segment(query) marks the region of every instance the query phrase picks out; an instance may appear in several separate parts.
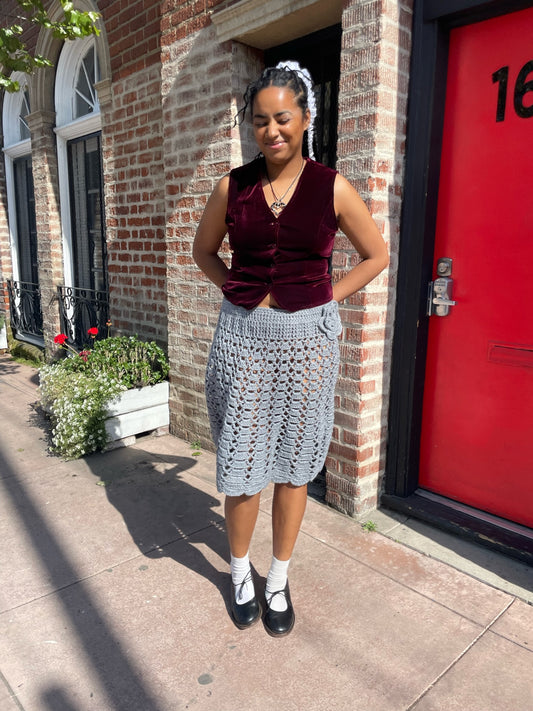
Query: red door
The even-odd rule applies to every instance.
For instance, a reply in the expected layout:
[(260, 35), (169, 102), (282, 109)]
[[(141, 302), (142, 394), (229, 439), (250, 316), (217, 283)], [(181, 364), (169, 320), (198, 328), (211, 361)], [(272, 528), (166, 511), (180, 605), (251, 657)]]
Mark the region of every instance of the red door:
[(533, 528), (533, 42), (533, 8), (525, 10), (456, 29), (451, 32), (436, 233), (434, 276), (438, 258), (452, 258), (453, 296), (456, 303), (446, 317), (431, 316), (424, 398), (419, 487)]

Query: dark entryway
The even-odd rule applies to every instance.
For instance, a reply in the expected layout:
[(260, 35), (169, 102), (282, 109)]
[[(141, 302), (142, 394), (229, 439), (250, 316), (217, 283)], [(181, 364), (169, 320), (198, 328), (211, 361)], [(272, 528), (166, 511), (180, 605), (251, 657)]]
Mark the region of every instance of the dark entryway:
[(337, 156), (338, 93), (339, 91), (340, 57), (342, 30), (341, 25), (335, 25), (265, 51), (265, 66), (272, 66), (283, 60), (295, 60), (308, 69), (311, 74), (315, 87), (315, 97), (317, 105), (317, 119), (315, 125), (315, 156), (317, 161), (334, 168), (336, 164)]

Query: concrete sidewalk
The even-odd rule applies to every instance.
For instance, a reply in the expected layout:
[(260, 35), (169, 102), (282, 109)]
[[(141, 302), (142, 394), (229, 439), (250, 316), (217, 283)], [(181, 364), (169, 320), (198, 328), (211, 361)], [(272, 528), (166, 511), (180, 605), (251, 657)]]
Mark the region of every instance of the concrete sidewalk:
[[(194, 458), (190, 445), (174, 437), (141, 438), (136, 445), (68, 463), (48, 454), (44, 420), (32, 404), (36, 402), (36, 371), (0, 356), (0, 573), (0, 711), (234, 711), (330, 711), (531, 711), (533, 707), (533, 608), (517, 594), (497, 588), (377, 532), (366, 532), (358, 523), (311, 499), (290, 570), (291, 590), (297, 618), (295, 629), (287, 638), (271, 639), (261, 624), (240, 632), (228, 618), (228, 554), (222, 514), (222, 499), (213, 485), (214, 456), (208, 452)], [(262, 586), (270, 560), (270, 490), (264, 496), (251, 554)], [(523, 590), (528, 571), (516, 563)]]

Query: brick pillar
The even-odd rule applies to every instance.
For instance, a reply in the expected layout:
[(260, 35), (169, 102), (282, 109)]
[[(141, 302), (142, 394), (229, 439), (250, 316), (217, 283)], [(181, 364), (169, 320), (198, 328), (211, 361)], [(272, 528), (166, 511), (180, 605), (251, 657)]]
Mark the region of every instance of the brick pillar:
[(232, 168), (252, 158), (257, 149), (251, 147), (249, 127), (233, 127), (233, 119), (241, 105), (243, 91), (251, 79), (256, 77), (260, 69), (257, 52), (238, 43), (219, 43), (214, 29), (206, 15), (203, 28), (196, 31), (196, 20), (188, 27), (185, 21), (168, 22), (169, 31), (163, 35), (163, 102), (164, 150), (166, 189), (166, 215), (169, 316), (169, 354), (171, 365), (171, 431), (187, 440), (200, 439), (205, 447), (212, 448), (204, 396), (204, 376), (208, 353), (221, 301), (221, 292), (203, 276), (192, 260), (192, 242), (207, 199), (220, 178)]
[(62, 238), (59, 213), (58, 174), (56, 143), (53, 128), (55, 124), (55, 112), (37, 111), (27, 117), (32, 139), (32, 157), (37, 234), (38, 238), (38, 261), (45, 346), (48, 355), (54, 350), (53, 339), (59, 332), (60, 324), (57, 294), (57, 286), (63, 283), (64, 277)]
[[(345, 327), (341, 342), (341, 370), (337, 391), (335, 432), (328, 459), (327, 501), (344, 512), (357, 517), (374, 508), (378, 503), (385, 466), (390, 369), (403, 169), (412, 5), (411, 0), (384, 3), (373, 0), (349, 0), (344, 10), (339, 103), (338, 170), (354, 184), (364, 200), (388, 244), (391, 257), (390, 268), (342, 305), (341, 314)], [(337, 241), (334, 266), (336, 279), (357, 262), (357, 256), (348, 240), (341, 234)]]
[(101, 82), (97, 85), (102, 117), (102, 147), (106, 216), (106, 236), (108, 255), (108, 272), (110, 295), (110, 316), (113, 323), (113, 333), (137, 333), (148, 339), (153, 339), (164, 345), (167, 339), (167, 305), (164, 182), (162, 139), (161, 74), (160, 65), (152, 64), (113, 82), (111, 92), (109, 83)]

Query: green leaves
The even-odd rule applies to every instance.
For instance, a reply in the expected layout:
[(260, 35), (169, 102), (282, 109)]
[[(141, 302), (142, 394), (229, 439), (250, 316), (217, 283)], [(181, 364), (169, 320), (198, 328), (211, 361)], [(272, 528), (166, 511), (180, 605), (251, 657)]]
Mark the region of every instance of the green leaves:
[(87, 366), (95, 372), (105, 372), (118, 380), (128, 389), (156, 384), (166, 379), (169, 371), (168, 361), (164, 352), (155, 342), (140, 341), (137, 336), (115, 336), (95, 342), (88, 359)]
[(18, 18), (19, 21), (7, 27), (0, 27), (0, 65), (2, 69), (0, 73), (0, 87), (11, 93), (20, 90), (20, 83), (9, 78), (13, 72), (21, 72), (30, 75), (36, 68), (52, 66), (52, 62), (40, 55), (33, 55), (27, 50), (26, 45), (22, 37), (25, 25), (29, 23), (39, 26), (52, 33), (55, 38), (62, 40), (71, 40), (92, 35), (98, 36), (100, 32), (96, 24), (101, 15), (97, 12), (83, 12), (74, 9), (73, 3), (68, 0), (60, 0), (64, 16), (60, 21), (53, 21), (44, 7), (42, 0), (16, 0), (22, 11)]

